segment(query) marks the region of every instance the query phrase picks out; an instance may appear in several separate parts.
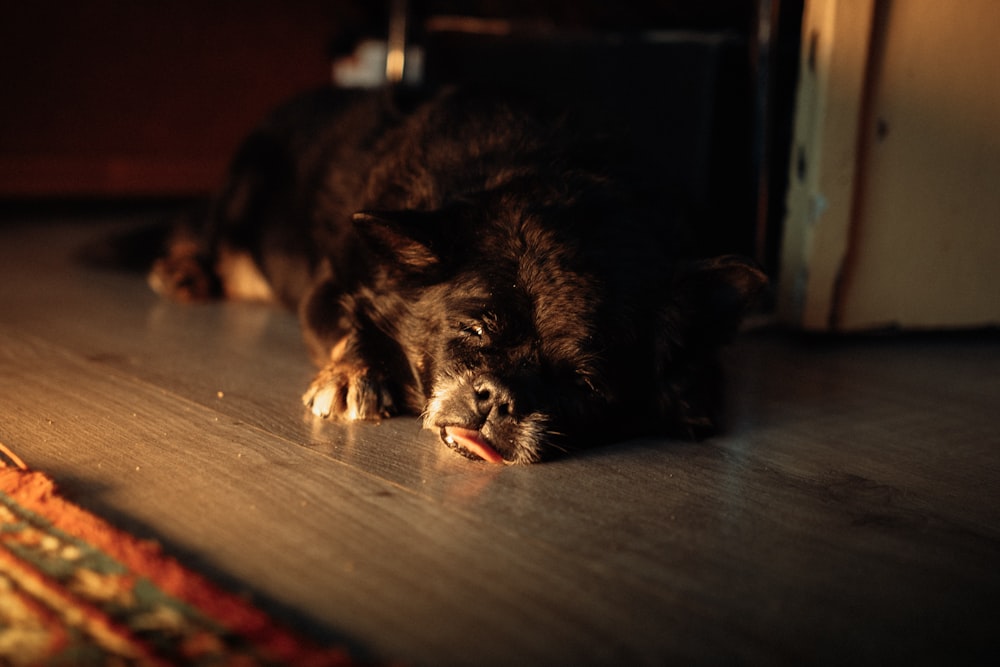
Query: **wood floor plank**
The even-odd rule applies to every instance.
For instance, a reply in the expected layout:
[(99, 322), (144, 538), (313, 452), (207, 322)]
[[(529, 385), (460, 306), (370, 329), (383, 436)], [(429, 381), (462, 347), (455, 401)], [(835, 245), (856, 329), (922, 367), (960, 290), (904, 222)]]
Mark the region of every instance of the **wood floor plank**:
[[(545, 602), (581, 600), (576, 582), (593, 578), (587, 560), (564, 563), (552, 549), (526, 547), (515, 539), (497, 540), (494, 532), (444, 504), (426, 505), (419, 497), (304, 448), (296, 447), (156, 388), (101, 371), (54, 348), (4, 331), (1, 390), (7, 411), (0, 437), (27, 460), (85, 496), (80, 503), (119, 520), (155, 528), (157, 536), (214, 568), (223, 568), (266, 596), (320, 616), (322, 621), (370, 643), (428, 660), (461, 663), (469, 646), (452, 656), (454, 635), (474, 639), (486, 665), (503, 648), (545, 660), (554, 640), (562, 657), (585, 664), (614, 644), (613, 637), (579, 606), (553, 615)], [(614, 597), (641, 605), (645, 592), (625, 580)], [(600, 616), (612, 620), (627, 606), (620, 604)], [(547, 629), (543, 637), (527, 631), (542, 625)], [(545, 581), (544, 593), (536, 589), (536, 581)], [(510, 569), (518, 572), (517, 578), (503, 577)], [(505, 579), (503, 586), (480, 584)], [(524, 604), (538, 594), (539, 604)]]
[(744, 337), (732, 350), (730, 432), (701, 444), (639, 439), (545, 465), (515, 468), (476, 465), (449, 452), (410, 417), (351, 427), (314, 421), (300, 406), (299, 395), (311, 373), (293, 317), (264, 307), (230, 304), (196, 308), (159, 303), (137, 276), (84, 269), (70, 259), (76, 245), (126, 221), (100, 226), (61, 224), (0, 226), (0, 440), (64, 485), (75, 501), (140, 534), (162, 540), (188, 562), (253, 593), (260, 602), (369, 649), (376, 655), (421, 664), (830, 664), (971, 662), (998, 649), (994, 628), (1000, 593), (1000, 445), (994, 413), (1000, 402), (1000, 341), (994, 336), (830, 342), (769, 334)]

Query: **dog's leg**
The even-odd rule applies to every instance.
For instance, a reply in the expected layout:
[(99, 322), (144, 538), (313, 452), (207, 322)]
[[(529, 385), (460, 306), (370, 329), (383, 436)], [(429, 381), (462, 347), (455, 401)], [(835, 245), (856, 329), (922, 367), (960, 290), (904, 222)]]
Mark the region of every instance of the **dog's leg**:
[(315, 360), (321, 369), (303, 396), (303, 402), (314, 415), (343, 421), (376, 420), (396, 414), (402, 407), (389, 369), (394, 353), (385, 337), (359, 314), (359, 307), (343, 295), (343, 287), (330, 278), (317, 283), (303, 302), (300, 314), (305, 339)]
[(177, 224), (168, 241), (165, 255), (155, 261), (148, 275), (148, 282), (153, 291), (165, 298), (180, 302), (200, 302), (213, 300), (223, 297), (223, 286), (211, 258), (189, 225), (185, 224)]

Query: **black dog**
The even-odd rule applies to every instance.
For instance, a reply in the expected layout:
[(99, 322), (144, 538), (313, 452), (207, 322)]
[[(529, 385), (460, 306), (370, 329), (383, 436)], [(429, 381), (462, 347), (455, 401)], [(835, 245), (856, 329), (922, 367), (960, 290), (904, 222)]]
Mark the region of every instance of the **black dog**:
[(402, 94), (322, 91), (302, 97), (277, 112), (245, 142), (232, 164), (227, 184), (201, 233), (178, 233), (167, 256), (156, 263), (150, 281), (159, 292), (180, 300), (243, 297), (274, 298), (299, 310), (308, 345), (322, 369), (303, 397), (312, 414), (339, 420), (374, 420), (400, 413), (421, 414), (425, 425), (461, 454), (493, 462), (530, 463), (571, 448), (651, 432), (699, 435), (711, 427), (718, 395), (717, 348), (734, 334), (749, 300), (767, 281), (749, 262), (731, 256), (696, 262), (681, 259), (673, 221), (604, 161), (603, 154), (558, 123), (546, 123), (513, 105), (451, 88), (425, 99), (406, 100)]

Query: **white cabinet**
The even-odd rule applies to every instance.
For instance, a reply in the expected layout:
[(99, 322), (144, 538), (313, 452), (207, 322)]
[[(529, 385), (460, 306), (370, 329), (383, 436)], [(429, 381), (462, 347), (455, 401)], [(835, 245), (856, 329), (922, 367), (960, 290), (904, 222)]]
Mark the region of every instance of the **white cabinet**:
[(937, 2), (933, 0), (807, 0), (803, 22), (801, 67), (779, 288), (779, 315), (784, 321), (809, 330), (851, 331), (896, 326), (907, 328), (957, 328), (1000, 324), (1000, 40), (1000, 1)]

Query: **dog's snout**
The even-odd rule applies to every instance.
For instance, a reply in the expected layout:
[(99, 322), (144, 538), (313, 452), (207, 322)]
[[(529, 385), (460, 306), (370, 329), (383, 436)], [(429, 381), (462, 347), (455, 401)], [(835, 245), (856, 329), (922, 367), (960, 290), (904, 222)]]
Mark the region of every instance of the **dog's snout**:
[(495, 412), (496, 416), (506, 417), (514, 414), (513, 397), (510, 390), (506, 386), (493, 376), (481, 376), (472, 384), (476, 408), (481, 416), (486, 417)]

